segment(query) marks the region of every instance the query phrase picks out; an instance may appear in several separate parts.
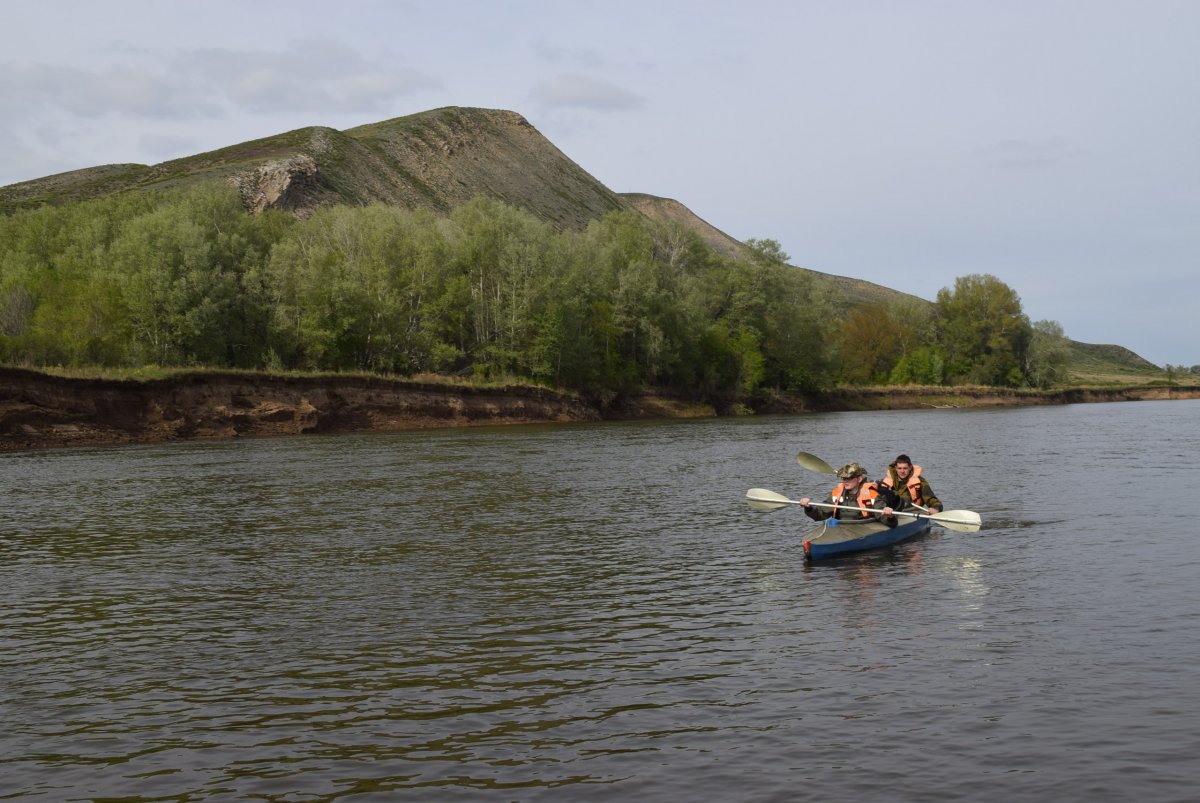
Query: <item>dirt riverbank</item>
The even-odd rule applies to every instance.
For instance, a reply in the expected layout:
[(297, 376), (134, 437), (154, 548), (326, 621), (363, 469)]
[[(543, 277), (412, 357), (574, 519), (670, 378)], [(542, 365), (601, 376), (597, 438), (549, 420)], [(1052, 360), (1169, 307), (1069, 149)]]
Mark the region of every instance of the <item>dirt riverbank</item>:
[[(300, 377), (241, 374), (196, 373), (149, 381), (66, 378), (23, 369), (0, 368), (0, 450), (359, 431), (378, 431), (499, 424), (716, 416), (715, 408), (649, 394), (632, 398), (619, 406), (602, 408), (574, 394), (526, 386), (485, 388), (368, 377)], [(1134, 388), (1118, 390), (1075, 390), (1051, 393), (994, 389), (892, 388), (795, 395), (770, 394), (754, 400), (742, 412), (791, 414), (818, 411), (935, 408), (1068, 403), (1200, 397), (1200, 389)]]

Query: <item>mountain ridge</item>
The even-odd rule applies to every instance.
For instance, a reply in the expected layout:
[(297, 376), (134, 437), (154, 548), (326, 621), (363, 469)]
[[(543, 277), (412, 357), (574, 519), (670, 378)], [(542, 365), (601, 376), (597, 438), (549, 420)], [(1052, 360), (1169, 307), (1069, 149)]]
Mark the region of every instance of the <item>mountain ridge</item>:
[[(322, 126), (310, 126), (151, 165), (121, 163), (84, 168), (0, 187), (0, 215), (50, 204), (87, 200), (121, 192), (164, 190), (220, 179), (235, 186), (248, 212), (282, 208), (303, 217), (322, 205), (383, 203), (444, 213), (482, 193), (525, 210), (559, 229), (580, 229), (611, 211), (635, 211), (655, 221), (675, 223), (693, 232), (718, 253), (733, 259), (749, 258), (748, 246), (699, 217), (680, 201), (640, 192), (616, 193), (568, 157), (516, 111), (451, 106), (340, 130)], [(866, 302), (912, 298), (932, 304), (911, 294), (858, 279), (792, 266), (805, 272), (843, 308)], [(1115, 355), (1132, 368), (1158, 367), (1122, 347), (1081, 344), (1086, 355)]]

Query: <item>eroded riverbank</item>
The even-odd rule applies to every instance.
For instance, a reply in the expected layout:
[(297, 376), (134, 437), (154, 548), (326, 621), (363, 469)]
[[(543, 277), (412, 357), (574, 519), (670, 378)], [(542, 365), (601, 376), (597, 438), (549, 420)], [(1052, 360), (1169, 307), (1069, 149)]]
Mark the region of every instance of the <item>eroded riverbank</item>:
[[(378, 431), (499, 424), (715, 416), (727, 412), (650, 393), (625, 400), (622, 404), (603, 407), (578, 395), (529, 386), (481, 387), (368, 377), (302, 377), (243, 374), (194, 373), (147, 381), (66, 378), (23, 369), (1, 368), (0, 373), (0, 449), (15, 449), (361, 431)], [(1052, 393), (988, 388), (895, 388), (842, 390), (800, 395), (770, 394), (754, 400), (743, 411), (762, 414), (828, 411), (1032, 405), (1200, 397), (1200, 388), (1142, 388), (1107, 390), (1076, 389)]]

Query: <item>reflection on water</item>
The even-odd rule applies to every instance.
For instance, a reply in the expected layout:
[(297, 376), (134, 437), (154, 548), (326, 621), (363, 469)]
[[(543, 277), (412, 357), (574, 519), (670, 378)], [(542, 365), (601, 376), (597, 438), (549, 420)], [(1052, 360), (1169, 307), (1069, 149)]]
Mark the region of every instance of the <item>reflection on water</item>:
[[(1146, 403), (1025, 410), (906, 412), (306, 438), (0, 455), (0, 488), (6, 501), (0, 544), (0, 699), (7, 727), (0, 735), (0, 795), (24, 799), (263, 800), (558, 800), (795, 799), (798, 789), (820, 800), (1189, 799), (1200, 740), (1187, 713), (1200, 704), (1200, 603), (1192, 592), (1200, 555), (1186, 518), (1166, 515), (1148, 500), (1181, 497), (1200, 436), (1192, 425), (1196, 402)], [(938, 529), (897, 547), (806, 566), (799, 545), (807, 520), (795, 510), (763, 515), (744, 506), (746, 487), (771, 487), (794, 496), (825, 492), (828, 478), (800, 471), (792, 457), (801, 448), (837, 463), (849, 455), (881, 468), (901, 449), (914, 453), (949, 507), (979, 510), (986, 526), (976, 535)], [(1154, 464), (1124, 471), (1124, 499), (1101, 528), (1071, 481), (1136, 445)], [(938, 431), (942, 441), (919, 456), (910, 444), (865, 444), (861, 432)], [(987, 483), (998, 459), (1006, 465), (1003, 499)]]
[(984, 576), (982, 562), (975, 558), (963, 558), (948, 568), (956, 582), (958, 588), (965, 597), (982, 597), (987, 594), (988, 590)]

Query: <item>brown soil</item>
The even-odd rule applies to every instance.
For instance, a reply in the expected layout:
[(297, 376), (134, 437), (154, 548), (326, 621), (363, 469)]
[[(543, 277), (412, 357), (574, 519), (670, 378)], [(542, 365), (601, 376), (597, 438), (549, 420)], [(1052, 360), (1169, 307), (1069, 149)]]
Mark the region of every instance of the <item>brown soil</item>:
[[(719, 414), (713, 407), (649, 393), (605, 408), (572, 394), (527, 386), (485, 388), (368, 377), (308, 377), (199, 373), (151, 381), (64, 378), (23, 369), (0, 368), (0, 449), (13, 449), (360, 431), (380, 431), (496, 424), (590, 421), (605, 419), (708, 417)], [(807, 395), (763, 395), (749, 406), (756, 413), (799, 413), (819, 411), (1001, 406), (1200, 397), (1200, 389), (1159, 388), (1110, 390), (1075, 390), (1052, 393), (990, 389), (898, 388), (834, 391)]]
[(600, 417), (595, 408), (576, 396), (533, 387), (475, 388), (359, 377), (341, 379), (280, 377), (230, 374), (189, 374), (153, 381), (70, 379), (19, 369), (0, 369), (0, 449), (167, 441), (176, 440), (516, 423), (593, 420)]

